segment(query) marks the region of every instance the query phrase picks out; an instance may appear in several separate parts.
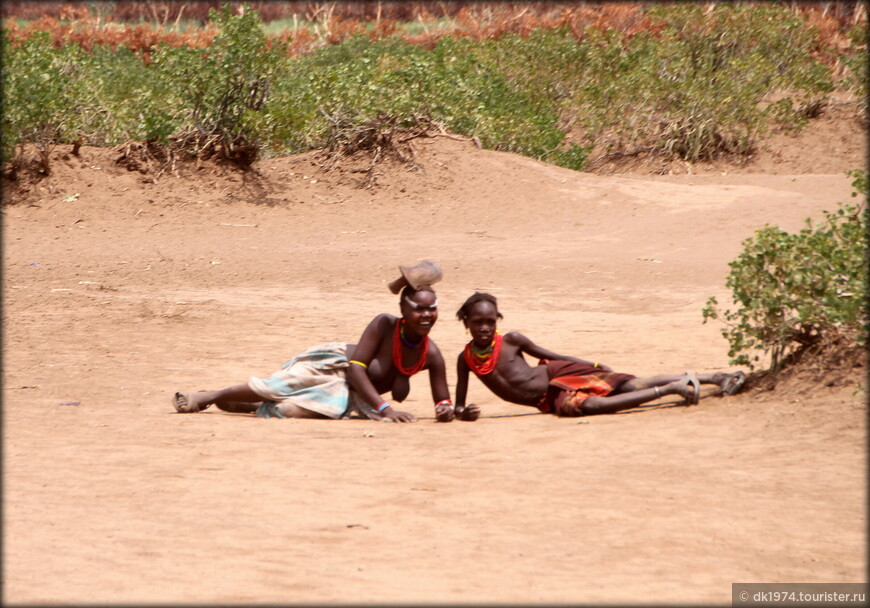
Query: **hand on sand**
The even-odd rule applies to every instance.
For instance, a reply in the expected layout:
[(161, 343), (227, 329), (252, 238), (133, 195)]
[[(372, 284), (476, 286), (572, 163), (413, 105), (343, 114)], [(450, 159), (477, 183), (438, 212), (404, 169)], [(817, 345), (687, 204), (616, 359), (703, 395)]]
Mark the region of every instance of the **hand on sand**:
[(388, 407), (383, 413), (383, 417), (380, 421), (389, 422), (416, 422), (416, 417), (409, 413), (400, 411), (392, 408), (393, 407)]
[(474, 404), (469, 404), (464, 406), (456, 406), (455, 411), (455, 415), (459, 420), (468, 421), (474, 421), (478, 419), (480, 415), (480, 409)]
[(441, 405), (436, 405), (435, 409), (436, 421), (441, 422), (449, 422), (453, 420), (455, 416), (454, 414), (454, 410), (453, 405), (443, 404)]

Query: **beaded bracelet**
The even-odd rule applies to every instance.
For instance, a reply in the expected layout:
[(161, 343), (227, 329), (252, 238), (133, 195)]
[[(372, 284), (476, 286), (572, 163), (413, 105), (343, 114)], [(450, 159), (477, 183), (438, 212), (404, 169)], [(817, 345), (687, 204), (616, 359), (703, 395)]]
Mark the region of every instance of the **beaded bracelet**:
[(389, 404), (387, 401), (383, 401), (376, 409), (376, 410), (380, 415), (388, 406), (389, 408)]
[(441, 401), (440, 401), (435, 404), (435, 408), (436, 408), (442, 405), (453, 406), (452, 401), (449, 399), (445, 399)]

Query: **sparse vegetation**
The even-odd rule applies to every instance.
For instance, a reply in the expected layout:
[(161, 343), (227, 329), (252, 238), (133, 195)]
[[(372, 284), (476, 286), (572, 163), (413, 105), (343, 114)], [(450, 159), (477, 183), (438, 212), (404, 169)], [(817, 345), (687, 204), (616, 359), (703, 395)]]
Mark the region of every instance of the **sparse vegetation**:
[(330, 125), (330, 131), (324, 151), (322, 164), (326, 170), (331, 170), (342, 163), (349, 157), (362, 153), (368, 157), (368, 167), (357, 170), (366, 175), (359, 185), (370, 188), (377, 181), (376, 168), (383, 160), (391, 158), (415, 169), (419, 168), (414, 161), (415, 154), (409, 142), (417, 137), (430, 137), (439, 132), (443, 132), (443, 127), (421, 117), (414, 117), (410, 120), (400, 120), (399, 116), (382, 114), (362, 123), (350, 116), (339, 114), (325, 117)]
[[(750, 153), (771, 123), (797, 129), (824, 108), (826, 98), (836, 85), (858, 92), (864, 86), (866, 13), (820, 15), (785, 3), (606, 3), (595, 9), (543, 2), (520, 9), (509, 3), (441, 3), (408, 19), (419, 22), (413, 32), (399, 26), (408, 4), (381, 2), (373, 21), (364, 21), (374, 3), (323, 4), (293, 3), (305, 21), (268, 37), (258, 11), (280, 18), (269, 3), (225, 5), (220, 11), (203, 2), (185, 3), (188, 12), (171, 13), (169, 3), (155, 3), (144, 13), (132, 3), (120, 2), (108, 6), (68, 5), (57, 18), (48, 14), (24, 26), (12, 20), (4, 24), (4, 101), (2, 158), (9, 177), (22, 165), (23, 144), (35, 144), (43, 151), (40, 171), (49, 171), (47, 149), (58, 144), (114, 146), (134, 142), (154, 157), (185, 153), (226, 159), (245, 167), (262, 155), (290, 154), (328, 146), (334, 129), (328, 117), (351, 117), (362, 126), (381, 116), (393, 116), (397, 126), (420, 119), (477, 140), (486, 148), (511, 151), (575, 169), (589, 168), (590, 159), (642, 154), (691, 161)], [(111, 22), (112, 12), (141, 20), (135, 25)], [(835, 82), (834, 66), (844, 74)]]
[(743, 243), (744, 250), (731, 264), (726, 286), (732, 290), (735, 309), (722, 310), (715, 297), (709, 299), (703, 311), (704, 319), (722, 319), (726, 326), (722, 334), (730, 344), (729, 356), (732, 364), (757, 368), (767, 366), (773, 374), (781, 370), (785, 362), (802, 351), (824, 344), (838, 343), (866, 345), (868, 327), (866, 238), (868, 233), (867, 174), (862, 171), (852, 171), (854, 195), (863, 198), (857, 205), (840, 204), (836, 211), (826, 213), (823, 221), (815, 226), (808, 218), (805, 228), (795, 235), (774, 226), (764, 226)]
[(219, 12), (212, 12), (211, 21), (219, 31), (211, 45), (202, 49), (161, 43), (154, 53), (151, 67), (161, 89), (164, 107), (169, 109), (151, 127), (148, 139), (159, 138), (166, 142), (166, 134), (170, 131), (173, 145), (196, 156), (217, 156), (247, 168), (256, 159), (262, 146), (260, 139), (266, 117), (264, 109), (276, 76), (281, 67), (281, 57), (274, 47), (268, 48), (257, 12), (249, 11), (235, 17), (227, 6)]

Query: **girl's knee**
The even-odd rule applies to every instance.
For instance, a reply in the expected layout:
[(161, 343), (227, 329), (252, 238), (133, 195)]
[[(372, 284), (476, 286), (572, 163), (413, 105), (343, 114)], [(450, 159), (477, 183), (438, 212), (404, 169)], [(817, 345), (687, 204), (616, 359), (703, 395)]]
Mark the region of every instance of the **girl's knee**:
[(584, 401), (579, 408), (578, 416), (583, 415), (591, 415), (599, 413), (600, 409), (604, 404), (601, 398), (596, 396), (591, 396), (584, 400)]
[(295, 404), (284, 402), (279, 407), (282, 414), (289, 418), (304, 418), (325, 419), (330, 417), (320, 413), (303, 408)]
[(649, 387), (639, 378), (632, 378), (620, 384), (613, 392), (616, 394), (628, 392), (632, 392), (643, 389)]

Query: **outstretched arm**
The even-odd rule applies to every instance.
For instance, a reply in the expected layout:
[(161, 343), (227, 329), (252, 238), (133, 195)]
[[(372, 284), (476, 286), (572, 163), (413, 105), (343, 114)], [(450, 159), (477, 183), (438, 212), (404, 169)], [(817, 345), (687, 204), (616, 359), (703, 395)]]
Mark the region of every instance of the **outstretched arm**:
[(435, 343), (430, 340), (427, 360), (427, 364), (433, 401), (435, 404), (435, 410), (436, 420), (440, 422), (449, 422), (453, 420), (454, 416), (453, 408), (450, 402), (449, 389), (447, 385), (445, 365), (442, 354)]
[(469, 373), (470, 371), (465, 361), (462, 353), (460, 353), (457, 362), (456, 404), (454, 410), (455, 416), (461, 420), (465, 420), (472, 421), (477, 419), (480, 414), (479, 408), (473, 404), (466, 405), (465, 401), (467, 394)]
[(585, 365), (597, 367), (605, 371), (613, 371), (609, 367), (598, 362), (594, 362), (572, 356), (562, 355), (541, 347), (524, 335), (517, 332), (511, 332), (505, 335), (505, 339), (510, 340), (511, 343), (519, 347), (521, 351), (533, 357), (540, 359), (573, 361)]
[(398, 411), (387, 405), (385, 409), (379, 407), (386, 402), (382, 400), (380, 394), (374, 386), (368, 374), (368, 367), (374, 359), (379, 347), (383, 340), (390, 336), (393, 325), (392, 319), (388, 315), (382, 314), (375, 317), (367, 326), (353, 351), (353, 362), (349, 366), (347, 373), (347, 379), (350, 384), (372, 408), (376, 410), (380, 415), (393, 421), (406, 422), (415, 422), (414, 416), (409, 413)]

